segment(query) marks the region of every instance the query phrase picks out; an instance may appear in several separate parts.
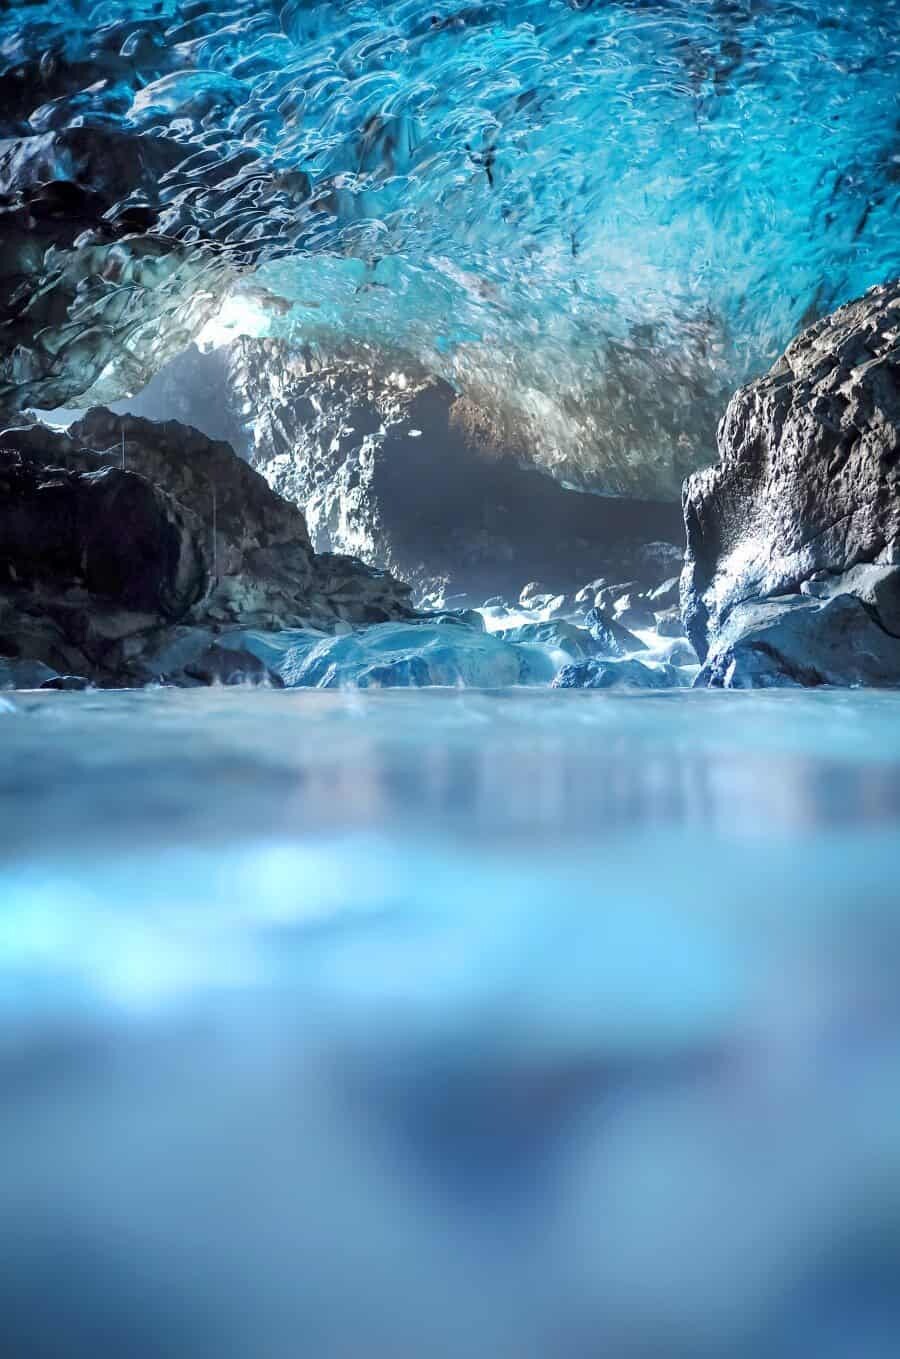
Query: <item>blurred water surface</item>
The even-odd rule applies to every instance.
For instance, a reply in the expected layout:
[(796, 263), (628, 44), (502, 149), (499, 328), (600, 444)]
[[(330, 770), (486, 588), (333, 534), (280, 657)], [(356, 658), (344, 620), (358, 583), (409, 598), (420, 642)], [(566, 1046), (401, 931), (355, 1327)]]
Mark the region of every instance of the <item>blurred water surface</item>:
[(5, 1353), (18, 1356), (489, 1356), (880, 1359), (900, 1353), (900, 695), (869, 693), (290, 692), (165, 691), (0, 696), (0, 1287)]

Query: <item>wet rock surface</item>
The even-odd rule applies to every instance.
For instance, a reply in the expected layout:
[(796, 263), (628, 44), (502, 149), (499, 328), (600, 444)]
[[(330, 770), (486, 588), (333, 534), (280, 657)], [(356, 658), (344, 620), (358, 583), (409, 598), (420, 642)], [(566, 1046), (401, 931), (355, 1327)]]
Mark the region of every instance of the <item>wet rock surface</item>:
[(719, 430), (720, 463), (693, 476), (685, 484), (684, 502), (687, 548), (681, 587), (685, 629), (705, 664), (702, 680), (709, 683), (899, 684), (897, 578), (900, 571), (900, 282), (877, 288), (799, 335), (769, 374), (734, 395)]
[[(408, 586), (346, 555), (313, 553), (300, 511), (284, 501), (224, 443), (214, 443), (193, 429), (94, 410), (65, 433), (35, 424), (7, 430), (0, 438), (0, 655), (11, 663), (40, 662), (60, 674), (84, 675), (101, 683), (138, 683), (161, 677), (224, 679), (225, 662), (217, 656), (208, 665), (198, 658), (227, 626), (279, 628), (304, 625), (325, 630), (412, 616)], [(180, 621), (193, 639), (181, 663), (159, 667), (154, 658), (166, 650)], [(186, 664), (200, 665), (198, 676), (186, 676)], [(261, 677), (244, 669), (245, 679)]]
[[(900, 685), (900, 634), (889, 633), (860, 593), (840, 592), (822, 603), (799, 595), (737, 605), (718, 634), (695, 683), (701, 686), (740, 688), (836, 685), (891, 687)], [(900, 570), (889, 568), (882, 579), (896, 601), (900, 599)]]
[(610, 689), (614, 688), (665, 689), (684, 686), (673, 666), (669, 665), (651, 667), (633, 659), (590, 659), (564, 666), (553, 681), (553, 687), (557, 689)]
[(158, 614), (171, 620), (181, 617), (206, 594), (209, 581), (207, 552), (199, 518), (158, 486), (135, 472), (111, 466), (80, 472), (50, 464), (42, 468), (13, 449), (0, 452), (0, 555), (6, 581), (18, 585), (52, 585), (61, 579), (80, 583), (88, 591), (131, 610)]
[(593, 638), (605, 654), (613, 657), (625, 655), (626, 653), (645, 649), (645, 644), (625, 627), (618, 619), (612, 617), (601, 608), (595, 607), (587, 613), (585, 622)]

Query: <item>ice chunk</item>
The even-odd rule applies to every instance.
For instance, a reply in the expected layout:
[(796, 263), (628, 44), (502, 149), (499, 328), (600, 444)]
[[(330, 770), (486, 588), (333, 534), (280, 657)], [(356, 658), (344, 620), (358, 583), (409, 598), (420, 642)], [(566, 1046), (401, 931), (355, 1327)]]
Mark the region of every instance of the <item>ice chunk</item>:
[(684, 686), (684, 681), (673, 666), (667, 665), (656, 667), (650, 666), (633, 659), (618, 660), (600, 659), (590, 659), (565, 666), (553, 681), (553, 688), (579, 688), (602, 689), (626, 687), (648, 689), (663, 689)]
[(309, 646), (307, 637), (285, 651), (273, 667), (289, 687), (335, 688), (344, 686), (375, 687), (472, 686), (497, 689), (524, 683), (550, 683), (552, 663), (539, 648), (521, 648), (456, 621), (435, 623), (384, 623), (348, 635), (324, 638)]

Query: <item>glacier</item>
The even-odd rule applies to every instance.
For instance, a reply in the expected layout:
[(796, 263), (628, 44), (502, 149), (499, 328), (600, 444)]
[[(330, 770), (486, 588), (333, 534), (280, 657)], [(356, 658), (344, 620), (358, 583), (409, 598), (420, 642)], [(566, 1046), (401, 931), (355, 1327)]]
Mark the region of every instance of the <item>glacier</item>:
[(0, 12), (0, 273), (0, 405), (87, 405), (132, 393), (194, 337), (275, 336), (323, 355), (351, 353), (385, 374), (418, 363), (487, 408), (504, 439), (563, 483), (606, 493), (675, 496), (683, 475), (709, 460), (724, 395), (769, 364), (800, 326), (891, 275), (898, 247), (900, 11), (898, 0), (651, 0), (392, 3), (388, 0), (237, 0), (226, 9), (205, 0), (45, 0)]

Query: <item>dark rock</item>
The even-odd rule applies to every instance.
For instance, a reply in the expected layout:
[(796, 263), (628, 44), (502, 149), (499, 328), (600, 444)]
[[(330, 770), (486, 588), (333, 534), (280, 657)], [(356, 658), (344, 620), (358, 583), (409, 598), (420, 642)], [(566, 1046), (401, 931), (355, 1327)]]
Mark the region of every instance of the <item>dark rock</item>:
[(684, 494), (687, 552), (681, 587), (685, 625), (699, 656), (710, 660), (702, 675), (711, 683), (741, 682), (890, 683), (900, 675), (895, 658), (896, 583), (892, 574), (864, 580), (854, 569), (896, 565), (900, 555), (900, 282), (874, 289), (799, 335), (769, 374), (735, 394), (719, 429), (719, 464), (687, 479)]
[[(55, 673), (85, 675), (104, 685), (143, 683), (172, 672), (191, 680), (184, 667), (210, 645), (209, 629), (226, 625), (274, 630), (309, 626), (328, 632), (359, 623), (415, 618), (407, 587), (386, 572), (340, 554), (314, 554), (301, 512), (278, 497), (261, 476), (241, 462), (227, 445), (208, 440), (196, 430), (94, 411), (64, 433), (35, 424), (6, 431), (0, 438), (0, 635), (5, 653), (44, 662)], [(182, 619), (203, 631), (206, 639), (173, 667), (157, 663), (175, 623)]]
[(593, 638), (607, 655), (614, 657), (628, 653), (647, 649), (645, 643), (635, 636), (625, 627), (602, 610), (595, 607), (585, 616), (585, 622)]
[(677, 687), (682, 683), (673, 667), (669, 665), (652, 668), (632, 659), (620, 660), (599, 659), (595, 658), (574, 663), (563, 667), (553, 681), (553, 688), (606, 689), (614, 688), (667, 689)]
[(92, 687), (91, 681), (82, 676), (74, 675), (57, 675), (44, 681), (39, 687), (43, 690), (78, 691), (83, 691)]
[(7, 453), (0, 461), (0, 560), (11, 583), (58, 582), (64, 586), (81, 584), (90, 592), (134, 610), (144, 610), (177, 620), (204, 596), (208, 583), (207, 563), (199, 524), (192, 514), (161, 489), (135, 473), (111, 467), (80, 473), (62, 468), (39, 468), (23, 461), (17, 453)]
[(218, 683), (228, 685), (251, 684), (284, 687), (280, 676), (269, 670), (261, 660), (246, 649), (214, 645), (210, 646), (199, 656), (184, 667), (184, 674), (204, 684), (210, 685)]
[(684, 548), (682, 544), (664, 541), (655, 541), (641, 545), (637, 550), (636, 559), (642, 569), (642, 575), (654, 577), (658, 583), (670, 577), (675, 572), (680, 572), (684, 559)]
[[(900, 637), (885, 631), (864, 600), (854, 594), (840, 594), (822, 603), (800, 596), (736, 605), (717, 634), (695, 683), (712, 687), (737, 688), (838, 685), (888, 687), (900, 685)], [(900, 568), (887, 568), (895, 598), (900, 598)]]
[(57, 678), (55, 672), (48, 666), (39, 661), (23, 658), (12, 658), (0, 656), (0, 689), (35, 689), (43, 687), (46, 682)]
[(118, 477), (123, 454), (129, 474), (136, 473), (166, 491), (193, 519), (193, 530), (214, 575), (206, 607), (213, 619), (262, 626), (294, 626), (312, 618), (326, 626), (338, 619), (365, 623), (376, 609), (382, 618), (410, 617), (409, 588), (383, 571), (341, 554), (312, 552), (303, 514), (271, 489), (266, 480), (235, 455), (228, 444), (211, 440), (195, 429), (172, 422), (158, 423), (97, 408), (63, 432), (36, 425), (7, 430), (0, 438), (37, 469), (56, 467), (79, 473), (112, 467)]
[(76, 477), (76, 543), (84, 584), (91, 592), (117, 600), (134, 611), (157, 612), (167, 619), (177, 620), (204, 597), (209, 579), (204, 539), (194, 515), (160, 487), (127, 470), (110, 467)]

